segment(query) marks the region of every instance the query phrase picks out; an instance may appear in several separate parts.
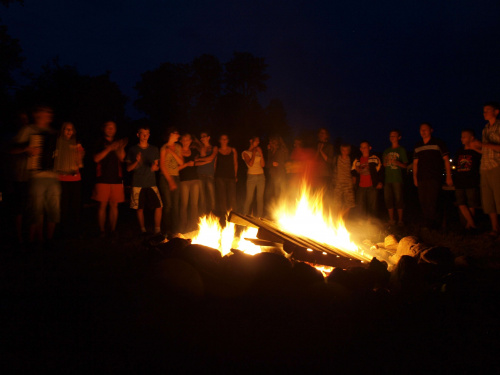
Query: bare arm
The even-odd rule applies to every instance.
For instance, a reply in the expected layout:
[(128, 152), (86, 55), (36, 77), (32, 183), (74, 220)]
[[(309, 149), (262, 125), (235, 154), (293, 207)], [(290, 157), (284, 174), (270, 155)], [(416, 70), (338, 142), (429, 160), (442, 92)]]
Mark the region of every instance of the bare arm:
[(179, 155), (173, 150), (171, 149), (168, 146), (164, 149), (168, 152), (173, 156), (179, 165), (182, 165), (184, 162), (183, 157)]
[(215, 146), (214, 145), (212, 154), (209, 156), (203, 157), (196, 160), (196, 165), (199, 166), (203, 165), (208, 164), (213, 161), (216, 157), (218, 150), (219, 149)]
[(255, 160), (256, 150), (255, 148), (251, 150), (252, 154), (252, 157), (248, 156), (248, 154), (244, 152), (243, 155), (243, 157), (246, 163), (249, 167), (252, 167), (254, 163)]
[(481, 153), (482, 149), (488, 148), (494, 151), (499, 152), (500, 152), (500, 145), (498, 145), (495, 143), (484, 143), (480, 141), (475, 141), (473, 149)]
[(156, 160), (152, 163), (151, 170), (153, 172), (155, 172), (159, 170), (159, 161), (158, 159)]
[(139, 151), (136, 156), (136, 158), (135, 162), (127, 161), (127, 171), (129, 172), (137, 168), (141, 161), (141, 154)]
[(116, 150), (118, 146), (117, 142), (114, 142), (104, 148), (103, 150), (99, 152), (94, 155), (94, 162), (97, 163), (98, 163), (106, 157), (109, 153), (110, 152)]
[(160, 170), (163, 175), (167, 181), (169, 185), (170, 190), (175, 190), (177, 187), (174, 180), (170, 174), (169, 174), (167, 169), (165, 165), (166, 155), (166, 148), (163, 148), (160, 153)]
[(191, 160), (191, 161), (186, 162), (188, 163), (183, 163), (183, 164), (179, 166), (179, 171), (182, 170), (187, 167), (191, 167), (195, 165), (194, 164), (195, 162)]

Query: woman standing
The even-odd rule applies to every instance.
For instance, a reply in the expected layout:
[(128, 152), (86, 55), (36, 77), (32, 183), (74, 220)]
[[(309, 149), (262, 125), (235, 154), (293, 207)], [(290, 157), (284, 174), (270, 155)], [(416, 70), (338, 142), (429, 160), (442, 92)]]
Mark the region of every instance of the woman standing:
[(210, 142), (210, 136), (208, 132), (202, 132), (200, 135), (201, 144), (200, 151), (200, 156), (196, 161), (197, 171), (201, 181), (200, 200), (200, 212), (207, 214), (215, 211), (215, 185), (214, 180), (215, 164), (215, 160), (218, 150), (218, 146), (212, 146)]
[(264, 168), (265, 162), (261, 148), (259, 146), (260, 141), (259, 137), (253, 137), (250, 141), (249, 150), (243, 151), (242, 156), (248, 168), (247, 174), (246, 197), (243, 212), (245, 215), (249, 214), (251, 205), (253, 201), (254, 191), (256, 191), (257, 208), (256, 217), (263, 217), (263, 208), (265, 184)]
[(282, 193), (282, 188), (286, 183), (286, 172), (285, 165), (288, 160), (288, 150), (283, 140), (280, 136), (272, 136), (269, 141), (268, 148), (268, 154), (266, 167), (268, 168), (268, 173), (269, 179), (266, 190), (266, 202), (268, 203), (274, 200), (279, 200)]
[(77, 233), (79, 226), (81, 207), (81, 175), (79, 169), (83, 167), (84, 148), (76, 140), (76, 131), (74, 125), (70, 122), (64, 122), (61, 128), (60, 134), (57, 140), (54, 164), (55, 170), (58, 174), (61, 185), (61, 199), (60, 203), (61, 215), (60, 228), (63, 236), (71, 236)]
[(179, 138), (179, 133), (175, 128), (171, 127), (167, 131), (166, 137), (167, 141), (160, 149), (160, 174), (159, 185), (163, 206), (161, 226), (162, 233), (169, 235), (179, 232), (177, 226), (179, 218), (179, 187), (180, 183), (179, 174), (179, 165), (183, 165), (183, 159), (181, 155), (181, 146), (176, 143)]
[[(182, 234), (196, 229), (196, 227), (199, 215), (198, 208), (201, 182), (199, 178), (195, 164), (195, 160), (200, 155), (196, 148), (191, 148), (192, 140), (192, 136), (187, 133), (181, 136), (181, 143), (182, 147), (181, 152), (184, 162), (183, 164), (179, 166), (180, 188), (180, 218), (179, 227)], [(188, 213), (188, 206), (189, 208), (189, 216)]]
[(236, 209), (236, 187), (238, 166), (236, 149), (229, 146), (229, 138), (227, 134), (222, 134), (219, 139), (220, 147), (216, 153), (215, 172), (215, 181), (218, 206), (218, 215), (223, 218), (229, 210)]

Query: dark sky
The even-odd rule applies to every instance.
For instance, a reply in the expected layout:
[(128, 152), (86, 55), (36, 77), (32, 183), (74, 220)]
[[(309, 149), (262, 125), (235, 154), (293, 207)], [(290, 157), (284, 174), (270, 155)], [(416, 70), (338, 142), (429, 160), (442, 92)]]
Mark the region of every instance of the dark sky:
[[(380, 151), (387, 146), (387, 132), (395, 126), (404, 130), (402, 144), (411, 149), (418, 138), (418, 124), (423, 121), (430, 121), (435, 127), (435, 135), (445, 139), (453, 151), (459, 146), (460, 128), (473, 127), (478, 133), (483, 126), (482, 105), (485, 101), (500, 100), (500, 1), (475, 0), (361, 1), (259, 1), (63, 0), (25, 0), (25, 6), (15, 4), (7, 8), (0, 7), (0, 16), (11, 36), (19, 39), (26, 58), (25, 67), (35, 72), (57, 55), (61, 64), (76, 65), (81, 73), (95, 75), (111, 71), (111, 77), (131, 99), (136, 99), (133, 87), (144, 71), (158, 67), (163, 62), (187, 62), (204, 53), (213, 54), (224, 62), (230, 59), (233, 51), (245, 51), (266, 59), (270, 76), (268, 90), (261, 98), (264, 106), (273, 98), (280, 98), (284, 103), (291, 126), (329, 127), (335, 136), (341, 136), (348, 142), (357, 143), (362, 139), (371, 139), (375, 149)], [(132, 117), (139, 116), (135, 111), (129, 111)]]

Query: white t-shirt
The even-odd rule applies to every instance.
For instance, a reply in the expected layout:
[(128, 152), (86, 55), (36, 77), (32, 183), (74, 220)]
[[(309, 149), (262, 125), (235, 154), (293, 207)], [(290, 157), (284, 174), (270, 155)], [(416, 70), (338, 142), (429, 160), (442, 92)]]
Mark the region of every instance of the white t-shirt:
[[(262, 157), (259, 151), (255, 155), (254, 162), (252, 166), (250, 166), (245, 162), (248, 168), (248, 174), (256, 175), (264, 173), (263, 169), (260, 163)], [(252, 156), (252, 152), (247, 150), (242, 152), (242, 157), (245, 161), (245, 159), (243, 155), (246, 154), (251, 160)]]

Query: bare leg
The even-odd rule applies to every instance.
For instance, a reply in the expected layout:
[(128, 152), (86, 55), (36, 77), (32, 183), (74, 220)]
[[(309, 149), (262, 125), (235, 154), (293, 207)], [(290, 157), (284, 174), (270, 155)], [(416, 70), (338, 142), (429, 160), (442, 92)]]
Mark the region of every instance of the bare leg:
[(399, 221), (401, 223), (403, 223), (403, 209), (397, 209)]
[(111, 231), (114, 232), (116, 228), (118, 216), (118, 203), (114, 202), (112, 203), (110, 202), (109, 218)]
[(145, 229), (144, 216), (144, 210), (142, 209), (137, 209), (137, 218), (141, 229), (142, 231), (144, 227)]
[(392, 208), (390, 209), (388, 209), (389, 220), (389, 224), (392, 225), (396, 224), (395, 223), (394, 216), (394, 209)]
[(54, 233), (56, 225), (56, 223), (52, 222), (48, 222), (47, 225), (47, 239), (50, 240), (53, 238)]
[(160, 207), (155, 209), (154, 218), (155, 232), (160, 228), (162, 215), (162, 208)]
[(499, 230), (498, 219), (498, 215), (495, 211), (495, 213), (491, 213), (489, 214), (492, 226), (492, 231), (494, 232), (498, 232)]
[(469, 212), (469, 208), (465, 205), (459, 205), (459, 208), (466, 221), (466, 229), (473, 228), (475, 228), (475, 224), (470, 211)]
[(98, 217), (98, 222), (101, 233), (105, 233), (106, 215), (107, 202), (99, 202)]

